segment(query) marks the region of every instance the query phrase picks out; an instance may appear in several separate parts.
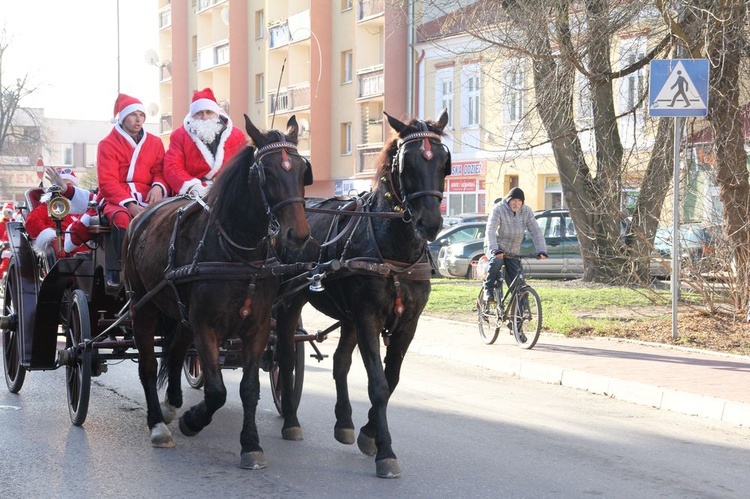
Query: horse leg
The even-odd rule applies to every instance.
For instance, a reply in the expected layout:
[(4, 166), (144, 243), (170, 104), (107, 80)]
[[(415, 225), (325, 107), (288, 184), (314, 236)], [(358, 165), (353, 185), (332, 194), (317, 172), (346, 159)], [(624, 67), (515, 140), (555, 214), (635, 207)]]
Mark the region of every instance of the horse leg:
[(293, 388), (293, 372), (295, 361), (295, 332), (304, 302), (300, 299), (292, 300), (286, 309), (277, 308), (276, 337), (276, 345), (279, 368), (280, 385), (282, 392), (281, 398), (284, 421), (282, 428), (282, 436), (283, 440), (299, 441), (303, 440), (303, 434), (297, 415), (297, 408), (294, 403)]
[[(356, 335), (353, 323), (342, 321), (340, 330), (341, 332), (339, 342), (333, 357), (333, 373), (336, 389), (337, 398), (335, 408), (336, 423), (334, 429), (334, 436), (337, 441), (344, 444), (354, 444), (354, 424), (352, 418), (352, 408), (349, 397), (347, 377), (352, 363), (352, 356), (356, 343)], [(366, 454), (375, 455), (374, 438), (371, 446), (367, 447), (367, 451), (363, 450)]]
[(240, 385), (240, 396), (243, 407), (243, 425), (240, 437), (241, 447), (241, 468), (254, 470), (266, 468), (267, 464), (263, 450), (260, 445), (256, 421), (256, 414), (260, 391), (259, 384), (259, 367), (257, 359), (253, 357), (244, 367)]
[(219, 359), (219, 349), (217, 337), (214, 331), (202, 328), (194, 330), (193, 339), (201, 360), (205, 382), (204, 387), (204, 399), (184, 413), (179, 419), (179, 427), (182, 433), (187, 436), (195, 436), (211, 422), (214, 413), (226, 403), (227, 391), (223, 381)]
[(179, 325), (174, 325), (173, 327), (171, 340), (168, 346), (166, 355), (162, 360), (165, 364), (167, 379), (167, 387), (165, 398), (161, 403), (161, 408), (164, 419), (167, 424), (171, 423), (175, 419), (177, 410), (183, 405), (183, 395), (181, 382), (184, 362), (185, 357), (192, 341), (192, 336), (189, 331)]
[(368, 415), (368, 423), (361, 428), (357, 442), (362, 452), (371, 455), (372, 449), (371, 443), (374, 438), (376, 450), (375, 456), (377, 476), (383, 478), (396, 478), (402, 474), (395, 454), (392, 449), (392, 443), (387, 421), (387, 404), (391, 393), (385, 375), (380, 357), (379, 346), (379, 328), (373, 325), (380, 323), (373, 317), (361, 317), (357, 324), (357, 333), (358, 343), (368, 377), (368, 390), (371, 406)]
[(158, 323), (159, 314), (156, 308), (149, 304), (147, 304), (139, 310), (133, 312), (134, 336), (135, 344), (138, 350), (138, 365), (139, 377), (144, 390), (147, 408), (147, 423), (150, 433), (151, 444), (155, 447), (174, 447), (175, 444), (171, 433), (165, 423), (159, 402), (157, 387), (157, 361), (154, 348), (154, 340)]

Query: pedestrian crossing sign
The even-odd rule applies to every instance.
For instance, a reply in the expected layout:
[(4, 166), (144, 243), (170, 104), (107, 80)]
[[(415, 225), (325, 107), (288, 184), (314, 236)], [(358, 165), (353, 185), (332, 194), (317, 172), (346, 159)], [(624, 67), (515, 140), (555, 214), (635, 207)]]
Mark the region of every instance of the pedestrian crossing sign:
[(649, 103), (649, 115), (656, 117), (694, 117), (707, 115), (709, 64), (707, 59), (668, 59), (664, 60), (653, 60), (650, 64)]

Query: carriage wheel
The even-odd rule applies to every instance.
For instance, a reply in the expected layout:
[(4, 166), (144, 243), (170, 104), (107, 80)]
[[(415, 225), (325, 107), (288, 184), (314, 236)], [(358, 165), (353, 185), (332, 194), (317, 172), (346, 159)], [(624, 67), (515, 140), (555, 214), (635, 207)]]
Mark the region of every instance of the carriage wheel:
[(183, 369), (185, 377), (190, 387), (197, 389), (203, 388), (204, 382), (204, 378), (201, 364), (196, 352), (191, 347), (191, 349), (186, 356), (184, 362)]
[[(86, 419), (90, 396), (92, 352), (88, 350), (79, 354), (74, 365), (66, 366), (66, 378), (68, 405), (71, 422), (76, 426), (81, 426)], [(86, 294), (81, 289), (76, 289), (73, 293), (70, 305), (65, 335), (67, 348), (77, 345), (91, 338), (91, 325)]]
[[(293, 399), (295, 407), (298, 407), (301, 399), (304, 377), (305, 355), (305, 347), (304, 342), (295, 341), (295, 354)], [(279, 374), (279, 366), (276, 351), (276, 346), (268, 345), (273, 351), (273, 362), (269, 373), (272, 395), (275, 407), (280, 415), (283, 415), (282, 408), (282, 389)]]
[(5, 379), (8, 390), (12, 393), (19, 393), (25, 380), (26, 370), (20, 363), (20, 333), (19, 311), (20, 297), (20, 285), (18, 281), (16, 263), (12, 260), (7, 271), (5, 282), (3, 286), (4, 293), (2, 315), (9, 317), (9, 324), (2, 332)]

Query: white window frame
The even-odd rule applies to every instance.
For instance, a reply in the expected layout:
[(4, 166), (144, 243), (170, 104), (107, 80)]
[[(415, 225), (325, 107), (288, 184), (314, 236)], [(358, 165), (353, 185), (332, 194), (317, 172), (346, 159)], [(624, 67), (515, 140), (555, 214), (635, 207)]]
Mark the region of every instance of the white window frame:
[(341, 73), (342, 79), (341, 84), (351, 84), (353, 77), (353, 50), (348, 50), (343, 52), (342, 53), (341, 61), (342, 65), (342, 69)]
[(74, 166), (74, 159), (75, 155), (73, 145), (63, 145), (61, 149), (61, 164), (65, 166)]
[(454, 85), (454, 75), (453, 68), (446, 68), (437, 71), (436, 75), (435, 94), (435, 116), (438, 116), (443, 109), (447, 109), (449, 118), (448, 128), (452, 128), (453, 119)]
[(352, 122), (347, 122), (342, 124), (341, 129), (342, 134), (341, 155), (352, 155)]
[(525, 101), (526, 69), (525, 60), (520, 58), (510, 58), (505, 63), (503, 67), (503, 74), (504, 86), (503, 90), (504, 96), (503, 114), (505, 123), (517, 123), (522, 120), (525, 112)]
[(461, 72), (461, 120), (462, 128), (478, 128), (480, 123), (481, 115), (481, 87), (480, 68), (478, 63), (463, 65)]

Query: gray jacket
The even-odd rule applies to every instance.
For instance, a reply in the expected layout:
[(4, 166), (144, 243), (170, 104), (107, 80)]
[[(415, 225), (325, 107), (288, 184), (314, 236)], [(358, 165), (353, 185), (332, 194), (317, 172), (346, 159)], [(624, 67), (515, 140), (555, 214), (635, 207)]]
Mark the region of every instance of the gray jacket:
[(535, 246), (537, 253), (543, 252), (548, 253), (544, 237), (531, 208), (524, 204), (518, 212), (513, 213), (506, 198), (494, 205), (487, 222), (484, 247), (487, 255), (491, 257), (494, 251), (500, 249), (506, 252), (517, 254), (520, 252), (525, 230), (529, 231)]

